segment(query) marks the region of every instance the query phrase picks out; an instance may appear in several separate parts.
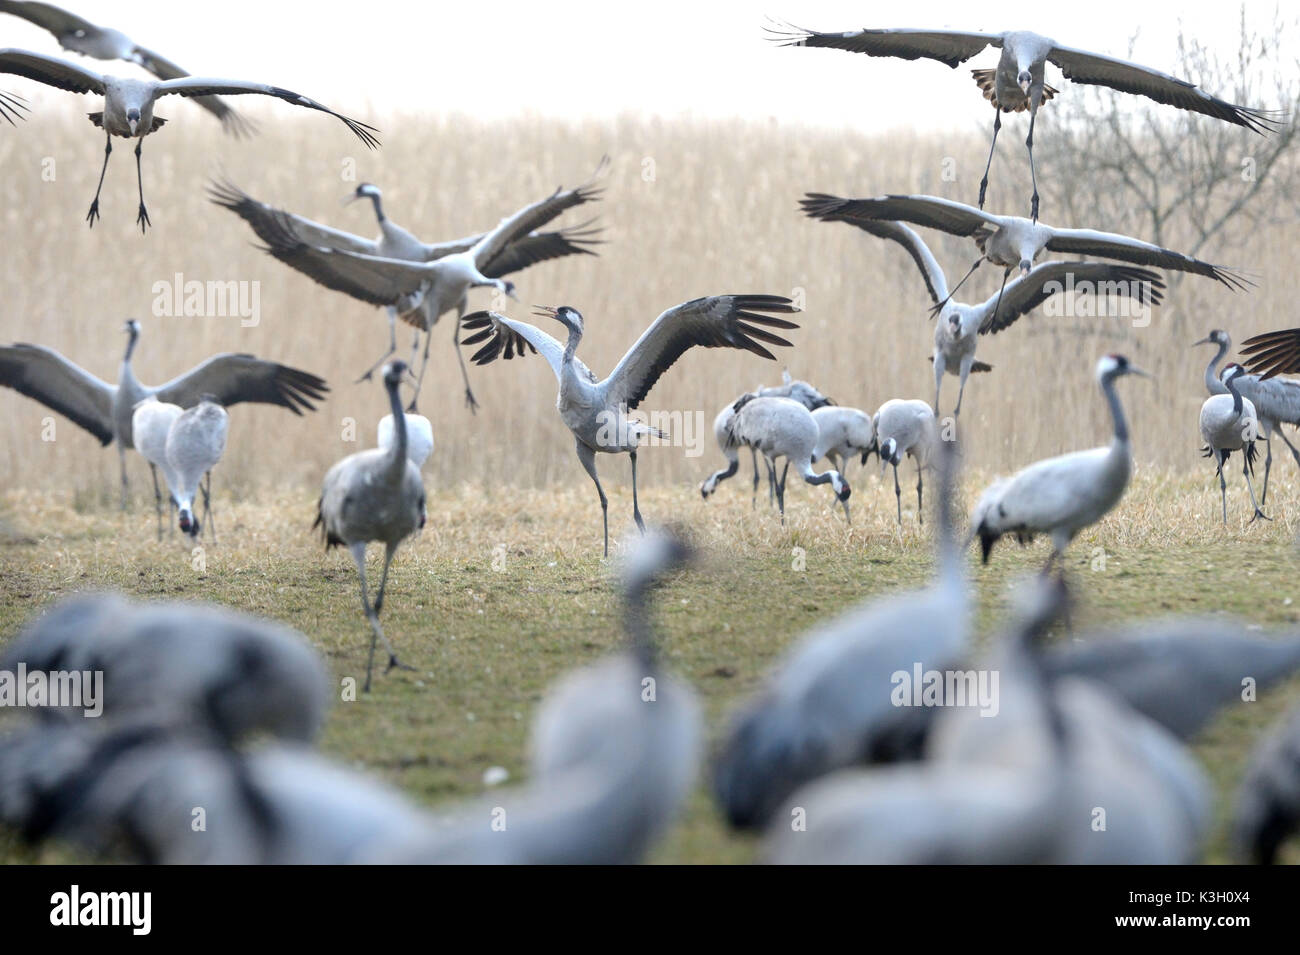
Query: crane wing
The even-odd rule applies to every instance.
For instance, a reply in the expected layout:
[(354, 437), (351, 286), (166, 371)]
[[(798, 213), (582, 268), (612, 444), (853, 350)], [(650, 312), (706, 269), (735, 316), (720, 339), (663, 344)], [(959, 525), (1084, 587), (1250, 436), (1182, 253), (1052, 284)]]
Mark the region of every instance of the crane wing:
[(1204, 262), (1187, 255), (1120, 234), (1078, 229), (1054, 229), (1052, 236), (1045, 246), (1047, 250), (1064, 254), (1113, 258), (1137, 264), (1197, 274), (1213, 278), (1233, 290), (1242, 290), (1253, 283), (1234, 270)]
[(1267, 380), (1280, 373), (1289, 374), (1300, 373), (1300, 327), (1260, 334), (1244, 341), (1240, 349), (1243, 364), (1250, 372), (1260, 375), (1261, 380)]
[(822, 221), (842, 221), (875, 236), (896, 242), (908, 252), (919, 269), (932, 300), (936, 305), (948, 298), (949, 293), (945, 275), (928, 246), (915, 231), (903, 223), (887, 220), (855, 218), (829, 213), (820, 217)]
[(541, 262), (571, 255), (598, 255), (590, 246), (601, 244), (600, 230), (591, 228), (589, 221), (569, 229), (540, 233), (534, 232), (509, 244), (480, 269), (488, 278), (499, 278)]
[(26, 118), (20, 114), (28, 111), (25, 99), (14, 94), (0, 90), (0, 117), (10, 122), (11, 125), (16, 125), (15, 120)]
[(95, 72), (58, 58), (12, 48), (0, 49), (0, 72), (18, 75), (60, 89), (76, 93), (104, 94), (104, 77)]
[(209, 186), (208, 194), (211, 201), (233, 212), (245, 220), (259, 237), (270, 244), (283, 239), (284, 229), (303, 243), (341, 250), (373, 254), (377, 252), (376, 241), (323, 225), (306, 218), (271, 206), (254, 199), (228, 181), (214, 182)]
[(103, 32), (101, 28), (68, 11), (54, 5), (40, 2), (21, 2), (21, 0), (0, 0), (0, 13), (14, 15), (48, 31), (57, 38), (65, 34), (81, 33), (87, 35), (99, 34)]
[(783, 46), (826, 47), (881, 57), (894, 57), (910, 60), (933, 59), (955, 68), (989, 46), (1001, 47), (1003, 35), (948, 30), (894, 29), (865, 29), (840, 33), (828, 33), (809, 30), (781, 23), (766, 27), (772, 41)]
[(352, 119), (334, 111), (320, 103), (295, 92), (271, 85), (242, 81), (187, 76), (158, 83), (158, 95), (178, 95), (189, 98), (219, 95), (236, 95), (255, 94), (273, 96), (295, 105), (323, 112), (340, 120), (360, 139), (370, 148), (375, 148), (380, 144), (374, 133), (379, 131), (374, 127)]
[(999, 228), (1005, 223), (1003, 219), (958, 202), (931, 196), (890, 195), (864, 199), (848, 199), (817, 193), (807, 193), (800, 206), (807, 216), (826, 221), (844, 221), (856, 224), (860, 221), (885, 220), (899, 220), (969, 238), (982, 229)]
[[(532, 325), (491, 311), (479, 311), (465, 316), (461, 322), (461, 327), (474, 333), (460, 340), (463, 346), (486, 342), (472, 355), (471, 360), (478, 365), (486, 365), (497, 359), (510, 360), (517, 355), (522, 357), (530, 350), (543, 356), (551, 367), (557, 379), (561, 379), (565, 346), (547, 333)], [(597, 378), (576, 356), (573, 361), (580, 373), (594, 384)]]
[(112, 401), (118, 389), (81, 368), (51, 349), (40, 346), (20, 343), (0, 348), (0, 385), (11, 388), (45, 405), (91, 433), (105, 446), (114, 439)]
[(476, 265), (481, 271), (512, 243), (527, 236), (545, 225), (568, 209), (600, 198), (601, 190), (593, 185), (608, 167), (609, 159), (606, 155), (601, 160), (593, 174), (587, 182), (574, 189), (566, 190), (559, 188), (547, 198), (528, 205), (513, 215), (502, 220), (496, 228), (484, 234), (473, 247), (473, 254)]
[(303, 410), (316, 410), (312, 401), (322, 401), (329, 388), (324, 380), (312, 374), (247, 354), (226, 353), (214, 356), (191, 370), (159, 387), (155, 393), (159, 400), (176, 404), (187, 408), (195, 405), (204, 393), (213, 396), (220, 405), (229, 406), (243, 402), (265, 403), (280, 406), (300, 415)]
[(776, 295), (740, 294), (699, 298), (668, 309), (659, 316), (630, 349), (605, 381), (606, 399), (611, 406), (635, 409), (660, 377), (691, 347), (726, 347), (746, 350), (775, 361), (775, 356), (761, 343), (789, 347), (792, 343), (760, 326), (788, 329), (798, 328), (796, 323), (764, 313), (794, 313), (798, 311), (790, 299)]
[(1189, 82), (1150, 68), (1115, 58), (1056, 45), (1048, 54), (1047, 59), (1061, 69), (1065, 77), (1077, 83), (1104, 86), (1123, 92), (1141, 95), (1160, 103), (1214, 117), (1262, 134), (1273, 130), (1282, 122), (1279, 113), (1235, 105), (1210, 95)]
[(409, 306), (410, 297), (421, 291), (430, 278), (430, 271), (436, 264), (403, 261), (307, 243), (296, 235), (291, 215), (271, 208), (269, 215), (262, 219), (259, 234), (266, 242), (264, 251), (322, 285), (374, 305), (395, 306), (400, 303)]
[[(224, 130), (238, 138), (250, 135), (256, 131), (256, 125), (215, 95), (194, 97), (196, 104), (213, 114), (221, 121)], [(137, 44), (134, 48), (134, 62), (162, 80), (180, 79), (191, 75), (178, 65), (153, 51)]]
[(1142, 305), (1160, 305), (1165, 284), (1159, 274), (1151, 271), (1113, 263), (1083, 262), (1049, 262), (1037, 266), (1026, 275), (1006, 285), (997, 314), (993, 310), (999, 299), (996, 293), (979, 306), (984, 316), (979, 328), (979, 334), (994, 334), (1010, 326), (1054, 295), (1070, 291), (1097, 295), (1120, 294), (1135, 298)]

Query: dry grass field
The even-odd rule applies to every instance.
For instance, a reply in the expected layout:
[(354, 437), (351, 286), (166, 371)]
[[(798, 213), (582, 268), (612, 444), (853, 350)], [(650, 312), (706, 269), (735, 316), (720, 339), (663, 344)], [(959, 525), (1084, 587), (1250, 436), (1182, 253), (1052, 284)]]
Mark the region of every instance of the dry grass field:
[[(369, 206), (339, 204), (360, 180), (381, 184), (390, 217), (429, 240), (473, 233), (556, 187), (583, 181), (604, 153), (613, 160), (597, 212), (605, 233), (600, 255), (545, 264), (516, 276), (522, 301), (508, 311), (526, 319), (528, 303), (573, 304), (588, 318), (582, 358), (605, 373), (660, 310), (701, 294), (803, 291), (807, 307), (777, 365), (736, 352), (694, 351), (662, 378), (645, 407), (680, 412), (704, 426), (695, 449), (665, 446), (641, 454), (646, 519), (682, 522), (703, 546), (704, 563), (666, 586), (658, 602), (666, 655), (703, 695), (715, 739), (726, 711), (757, 686), (766, 666), (809, 625), (867, 596), (923, 583), (930, 568), (929, 530), (916, 529), (912, 465), (904, 468), (904, 526), (895, 524), (892, 483), (852, 466), (854, 525), (848, 529), (825, 489), (791, 485), (789, 525), (749, 505), (748, 464), (706, 504), (695, 487), (721, 460), (710, 433), (715, 411), (742, 390), (779, 381), (783, 366), (843, 403), (871, 410), (890, 397), (931, 397), (930, 336), (924, 289), (905, 253), (845, 226), (811, 223), (796, 211), (806, 189), (853, 195), (924, 191), (972, 202), (987, 146), (978, 132), (941, 138), (894, 132), (833, 134), (771, 124), (666, 122), (638, 117), (571, 123), (529, 118), (488, 126), (456, 116), (379, 116), (386, 145), (371, 155), (338, 126), (251, 109), (263, 132), (251, 145), (227, 140), (189, 104), (168, 105), (179, 120), (144, 143), (145, 194), (155, 226), (145, 238), (134, 228), (135, 184), (129, 149), (114, 149), (95, 230), (83, 224), (103, 153), (97, 130), (47, 103), (18, 129), (0, 129), (0, 167), (7, 171), (0, 258), (0, 340), (48, 344), (106, 380), (115, 380), (129, 316), (145, 326), (134, 364), (142, 381), (159, 383), (218, 351), (247, 351), (322, 374), (333, 390), (316, 414), (301, 417), (245, 405), (232, 410), (229, 449), (213, 481), (220, 544), (205, 548), (203, 573), (176, 539), (156, 543), (148, 471), (139, 457), (128, 458), (135, 499), (126, 516), (117, 509), (117, 455), (59, 417), (54, 441), (41, 440), (46, 408), (0, 389), (0, 641), (48, 603), (77, 590), (113, 587), (144, 598), (210, 599), (280, 619), (305, 632), (340, 676), (364, 666), (365, 635), (351, 563), (308, 533), (320, 479), (331, 462), (374, 441), (374, 422), (386, 411), (381, 387), (352, 381), (383, 349), (387, 332), (382, 312), (323, 289), (254, 248), (250, 229), (203, 197), (207, 178), (223, 174), (256, 198), (367, 236), (376, 230)], [(448, 317), (437, 328), (421, 410), (435, 421), (437, 451), (425, 469), (430, 523), (396, 560), (386, 615), (389, 635), (419, 671), (379, 677), (373, 697), (334, 707), (323, 750), (391, 780), (431, 806), (478, 792), (488, 766), (524, 773), (527, 724), (544, 688), (564, 671), (615, 645), (618, 610), (600, 554), (600, 509), (554, 408), (555, 379), (540, 358), (470, 369), (482, 408), (475, 417), (463, 406)], [(1043, 456), (1107, 441), (1109, 424), (1091, 372), (1098, 355), (1120, 350), (1157, 378), (1121, 382), (1135, 440), (1139, 476), (1118, 512), (1076, 541), (1067, 566), (1080, 597), (1075, 627), (1162, 613), (1229, 613), (1267, 626), (1296, 623), (1300, 473), (1280, 443), (1266, 509), (1275, 521), (1244, 526), (1249, 506), (1236, 468), (1229, 479), (1229, 528), (1222, 527), (1212, 466), (1198, 456), (1197, 418), (1207, 351), (1188, 347), (1215, 326), (1237, 338), (1292, 324), (1300, 277), (1292, 262), (1298, 223), (1239, 233), (1204, 257), (1250, 270), (1259, 285), (1247, 295), (1192, 278), (1178, 285), (1146, 328), (1117, 319), (1031, 317), (980, 345), (995, 372), (972, 378), (961, 423), (968, 462), (967, 503), (992, 476)], [(1220, 823), (1253, 741), (1300, 693), (1297, 680), (1219, 719), (1195, 746), (1216, 784)], [(155, 316), (155, 283), (188, 279), (258, 282), (261, 318)], [(701, 788), (658, 861), (748, 861), (753, 843), (727, 834)], [(997, 630), (1013, 579), (1046, 559), (1043, 548), (1000, 547), (990, 568), (977, 569), (982, 641)], [(992, 208), (1020, 208), (1024, 158), (1017, 137), (1007, 135), (989, 196)], [(632, 523), (626, 459), (600, 460), (616, 535)], [(955, 280), (975, 257), (966, 243), (934, 241), (937, 256)], [(986, 267), (970, 281), (968, 302), (996, 293), (996, 276)], [(0, 836), (0, 862), (34, 858)], [(1209, 858), (1226, 859), (1222, 825), (1217, 827)], [(957, 182), (942, 180), (943, 158), (956, 157)], [(791, 570), (793, 548), (807, 551), (806, 570)], [(955, 379), (947, 379), (944, 408), (956, 401)], [(1051, 193), (1044, 189), (1043, 219), (1053, 222)]]

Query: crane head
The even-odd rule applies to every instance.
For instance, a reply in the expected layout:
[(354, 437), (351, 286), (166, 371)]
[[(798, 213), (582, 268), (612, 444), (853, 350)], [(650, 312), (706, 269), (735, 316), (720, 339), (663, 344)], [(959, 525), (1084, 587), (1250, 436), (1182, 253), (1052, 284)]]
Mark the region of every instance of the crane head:
[(1148, 378), (1153, 378), (1150, 374), (1134, 365), (1125, 356), (1118, 354), (1109, 354), (1100, 359), (1097, 366), (1097, 379), (1101, 381), (1130, 374)]
[(386, 385), (390, 388), (395, 388), (409, 375), (409, 366), (403, 361), (399, 360), (396, 360), (384, 366), (383, 373), (383, 379)]
[(584, 320), (580, 313), (575, 309), (569, 306), (548, 307), (544, 306), (536, 306), (536, 314), (555, 319), (572, 331), (581, 334), (584, 329)]
[(1230, 345), (1230, 340), (1227, 332), (1221, 329), (1214, 329), (1204, 338), (1193, 343), (1193, 347), (1205, 344), (1224, 345)]
[(505, 279), (497, 278), (494, 283), (498, 290), (504, 295), (517, 301), (518, 297), (516, 293), (516, 286), (512, 281)]
[(1234, 362), (1227, 365), (1224, 369), (1221, 375), (1221, 379), (1225, 384), (1247, 374), (1247, 370), (1239, 363)]
[(131, 137), (135, 137), (139, 131), (141, 118), (141, 114), (139, 109), (134, 107), (128, 109), (126, 113), (126, 117)]
[(837, 499), (842, 502), (848, 500), (851, 494), (851, 489), (849, 485), (838, 472), (832, 470), (831, 475), (832, 486), (835, 492)]
[(179, 507), (179, 527), (182, 533), (189, 535), (192, 538), (197, 538), (200, 531), (200, 523), (193, 513), (191, 505), (187, 504)]
[(890, 437), (883, 442), (879, 443), (877, 451), (881, 459), (882, 465), (887, 464), (898, 466), (901, 462), (901, 454), (897, 439)]
[(134, 319), (128, 319), (124, 326), (124, 331), (129, 335), (132, 340), (139, 336), (141, 328), (140, 323)]
[(1021, 69), (1017, 78), (1017, 84), (1025, 95), (1029, 96), (1029, 89), (1033, 80), (1032, 73), (1027, 69)]
[(382, 195), (381, 191), (378, 186), (367, 182), (359, 184), (353, 192), (344, 197), (344, 204), (348, 204), (359, 199), (379, 199)]

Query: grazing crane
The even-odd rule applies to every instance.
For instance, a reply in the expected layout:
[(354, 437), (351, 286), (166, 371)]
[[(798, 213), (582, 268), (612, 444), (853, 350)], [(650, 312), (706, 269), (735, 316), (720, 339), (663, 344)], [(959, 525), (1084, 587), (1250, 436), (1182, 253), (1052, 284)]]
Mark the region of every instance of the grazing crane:
[(608, 501), (597, 474), (596, 453), (628, 453), (631, 463), (634, 519), (639, 529), (645, 529), (637, 500), (636, 467), (638, 446), (644, 438), (661, 434), (630, 416), (664, 373), (692, 346), (738, 348), (774, 361), (774, 356), (762, 343), (787, 347), (792, 343), (763, 328), (794, 329), (797, 324), (765, 313), (796, 313), (792, 300), (781, 296), (740, 294), (698, 298), (666, 310), (646, 330), (605, 380), (599, 380), (575, 354), (584, 332), (584, 318), (574, 307), (539, 307), (537, 314), (557, 320), (569, 333), (564, 345), (535, 326), (489, 311), (473, 313), (462, 320), (463, 328), (475, 332), (463, 341), (467, 346), (485, 342), (470, 359), (480, 365), (525, 354), (526, 347), (543, 355), (560, 383), (556, 408), (574, 436), (578, 459), (597, 487), (604, 525), (604, 555), (608, 557)]
[[(331, 684), (321, 658), (300, 633), (272, 621), (220, 607), (193, 602), (135, 603), (115, 593), (68, 597), (35, 619), (0, 653), (0, 670), (15, 672), (21, 663), (29, 672), (86, 671), (103, 673), (103, 717), (89, 722), (115, 724), (145, 723), (193, 731), (230, 744), (262, 732), (287, 740), (312, 742), (322, 725), (331, 697)], [(39, 707), (39, 716), (85, 726), (82, 707)]]
[(1285, 841), (1300, 827), (1300, 708), (1293, 708), (1268, 733), (1262, 742), (1256, 746), (1239, 787), (1233, 808), (1231, 830), (1234, 853), (1239, 861), (1257, 864), (1274, 864)]
[(867, 29), (838, 33), (821, 33), (786, 26), (770, 30), (781, 45), (834, 48), (875, 56), (889, 56), (912, 60), (922, 58), (936, 60), (954, 68), (990, 46), (1002, 50), (996, 69), (972, 70), (973, 78), (996, 112), (988, 163), (980, 185), (978, 204), (983, 208), (989, 173), (1003, 112), (1029, 111), (1030, 119), (1027, 144), (1032, 180), (1031, 219), (1037, 221), (1039, 201), (1033, 157), (1033, 132), (1038, 108), (1059, 93), (1045, 82), (1045, 65), (1049, 61), (1060, 69), (1064, 77), (1076, 83), (1105, 86), (1118, 91), (1144, 96), (1156, 102), (1205, 115), (1264, 134), (1281, 121), (1275, 112), (1234, 105), (1204, 92), (1191, 83), (1144, 66), (1103, 55), (1061, 46), (1045, 36), (1026, 31), (991, 33), (945, 30)]
[(106, 76), (57, 58), (12, 48), (0, 49), (0, 72), (14, 74), (70, 92), (100, 94), (104, 99), (104, 110), (88, 114), (91, 122), (106, 132), (104, 161), (96, 193), (86, 218), (92, 229), (99, 212), (99, 197), (111, 150), (112, 136), (136, 140), (137, 175), (140, 200), (137, 219), (143, 233), (151, 223), (144, 203), (140, 160), (143, 138), (159, 129), (167, 121), (152, 114), (156, 101), (167, 94), (193, 98), (216, 95), (262, 94), (276, 97), (292, 104), (324, 112), (339, 119), (371, 149), (378, 146), (374, 128), (337, 113), (317, 102), (292, 91), (266, 84), (185, 76), (180, 78), (156, 81)]
[[(403, 415), (407, 437), (407, 458), (420, 469), (434, 451), (434, 437), (431, 423), (426, 416), (409, 413)], [(377, 447), (386, 450), (396, 442), (395, 418), (390, 414), (380, 419), (377, 428)]]
[(728, 441), (734, 448), (745, 444), (762, 454), (770, 474), (775, 474), (776, 459), (784, 457), (785, 463), (776, 485), (776, 495), (782, 523), (784, 525), (784, 496), (789, 468), (792, 462), (806, 483), (813, 485), (830, 484), (837, 501), (846, 502), (851, 493), (850, 487), (838, 470), (829, 470), (818, 474), (811, 468), (819, 435), (818, 427), (810, 412), (800, 403), (788, 398), (743, 396), (737, 403), (737, 408), (729, 427)]
[(174, 489), (178, 486), (178, 480), (167, 460), (166, 453), (167, 439), (172, 425), (184, 410), (178, 405), (159, 401), (155, 396), (149, 396), (137, 404), (132, 414), (132, 433), (137, 449), (149, 463), (154, 486), (156, 510), (158, 521), (158, 539), (162, 540), (162, 500), (157, 477), (157, 468), (162, 467), (164, 474), (164, 482), (168, 490), (169, 508), (177, 505)]
[(1096, 367), (1096, 377), (1111, 414), (1114, 435), (1109, 446), (1065, 454), (1034, 463), (1009, 478), (999, 479), (982, 494), (973, 514), (971, 539), (980, 538), (982, 559), (986, 564), (995, 542), (1006, 534), (1013, 534), (1021, 544), (1031, 541), (1036, 533), (1050, 534), (1053, 548), (1043, 571), (1048, 572), (1080, 530), (1097, 522), (1117, 505), (1128, 484), (1132, 470), (1132, 447), (1127, 422), (1114, 386), (1117, 379), (1129, 375), (1152, 377), (1129, 362), (1125, 356), (1113, 354), (1101, 358)]
[[(812, 410), (812, 417), (818, 429), (818, 439), (812, 453), (813, 462), (826, 458), (837, 473), (844, 474), (847, 461), (858, 454), (864, 467), (872, 451), (878, 451), (872, 417), (865, 412), (858, 409), (841, 406), (826, 406)], [(848, 503), (846, 499), (841, 501), (847, 521), (851, 521)]]
[(928, 721), (922, 707), (896, 705), (895, 673), (941, 669), (960, 660), (969, 648), (971, 604), (966, 574), (954, 536), (953, 495), (956, 484), (956, 450), (947, 443), (941, 453), (937, 535), (938, 568), (934, 582), (927, 588), (868, 601), (811, 631), (789, 650), (756, 696), (745, 703), (734, 718), (714, 767), (713, 790), (730, 824), (741, 829), (764, 826), (800, 785), (866, 759), (886, 759), (914, 753)]
[(674, 533), (653, 529), (632, 546), (622, 572), (625, 649), (565, 676), (544, 698), (532, 725), (530, 783), (520, 789), (494, 792), (490, 798), (450, 812), (424, 836), (396, 843), (374, 861), (540, 864), (626, 864), (641, 861), (654, 840), (666, 830), (692, 791), (700, 756), (703, 728), (699, 704), (690, 686), (666, 670), (656, 645), (649, 614), (651, 589), (663, 575), (689, 559), (691, 549)]
[[(376, 641), (382, 641), (389, 656), (388, 668), (414, 669), (400, 663), (377, 618), (382, 607), (390, 563), (400, 543), (426, 524), (426, 500), (419, 469), (407, 456), (408, 438), (398, 390), (409, 366), (397, 360), (384, 367), (383, 378), (394, 420), (401, 423), (392, 446), (353, 453), (335, 464), (326, 474), (313, 528), (320, 526), (328, 550), (341, 544), (350, 551), (358, 570), (362, 608), (372, 630), (364, 691), (369, 693)], [(366, 590), (365, 549), (372, 540), (385, 544), (383, 571), (373, 606)]]
[(923, 523), (923, 472), (930, 467), (939, 441), (938, 428), (934, 413), (928, 404), (918, 399), (890, 399), (881, 406), (872, 419), (877, 451), (883, 469), (886, 464), (893, 467), (898, 522), (901, 527), (901, 489), (898, 479), (898, 468), (905, 455), (912, 458), (917, 468), (918, 522)]
[[(1300, 382), (1276, 378), (1262, 378), (1258, 375), (1239, 375), (1235, 381), (1241, 395), (1254, 405), (1266, 450), (1264, 482), (1260, 499), (1261, 505), (1267, 502), (1267, 492), (1272, 459), (1271, 440), (1275, 429), (1300, 466), (1300, 451), (1286, 436), (1281, 424), (1300, 425)], [(1216, 329), (1194, 345), (1213, 344), (1217, 349), (1205, 371), (1205, 385), (1210, 395), (1227, 394), (1227, 389), (1216, 373), (1216, 369), (1231, 347), (1231, 338), (1223, 329)]]
[[(140, 66), (161, 80), (181, 79), (190, 75), (186, 70), (156, 53), (135, 43), (121, 31), (98, 26), (68, 11), (51, 4), (18, 0), (0, 0), (0, 11), (28, 21), (52, 34), (63, 49), (101, 60), (119, 60)], [(225, 131), (237, 137), (249, 135), (257, 128), (217, 96), (195, 96), (195, 102), (220, 120)]]
[[(1023, 276), (1029, 273), (1035, 260), (1045, 251), (1069, 255), (1094, 256), (1172, 271), (1183, 271), (1212, 278), (1235, 292), (1253, 284), (1233, 269), (1213, 265), (1178, 252), (1118, 234), (1079, 229), (1061, 229), (1015, 216), (997, 216), (955, 201), (930, 196), (890, 195), (866, 199), (846, 199), (819, 193), (808, 193), (800, 205), (808, 216), (821, 220), (856, 223), (875, 220), (903, 221), (974, 240), (981, 254), (961, 281), (934, 307), (937, 312), (985, 260), (1004, 268), (1001, 296), (1012, 271), (1018, 269)], [(994, 314), (1000, 311), (995, 303)]]
[(543, 261), (574, 254), (593, 254), (599, 233), (587, 222), (565, 231), (537, 232), (568, 209), (599, 199), (601, 191), (593, 185), (607, 167), (607, 157), (602, 159), (591, 179), (575, 189), (561, 189), (502, 220), (491, 232), (429, 246), (385, 217), (379, 188), (363, 182), (348, 200), (363, 198), (372, 201), (381, 231), (377, 240), (366, 240), (258, 202), (227, 183), (210, 189), (211, 200), (242, 217), (263, 241), (271, 255), (325, 287), (388, 309), (390, 336), (389, 350), (361, 376), (364, 380), (396, 350), (395, 319), (399, 316), (425, 335), (424, 358), (410, 410), (414, 411), (429, 354), (429, 333), (442, 315), (455, 308), (458, 317), (453, 330), (453, 345), (464, 379), (467, 406), (477, 408), (459, 346), (460, 322), (467, 309), (469, 290), (489, 286), (502, 295), (515, 298), (515, 285), (504, 276)]
[(126, 450), (134, 447), (132, 420), (135, 407), (149, 396), (183, 407), (193, 406), (203, 394), (211, 394), (224, 408), (246, 401), (276, 405), (298, 414), (316, 409), (312, 402), (322, 400), (329, 387), (323, 379), (306, 372), (246, 354), (225, 353), (216, 355), (163, 385), (152, 387), (139, 383), (131, 368), (132, 355), (142, 328), (137, 320), (129, 320), (124, 327), (129, 337), (116, 386), (104, 382), (51, 349), (26, 343), (0, 347), (0, 383), (40, 402), (94, 435), (104, 445), (117, 441), (121, 467), (122, 506), (125, 510), (127, 497)]
[(1175, 618), (1085, 633), (1066, 645), (1049, 648), (1043, 663), (1052, 676), (1076, 676), (1106, 685), (1133, 708), (1183, 740), (1190, 740), (1228, 704), (1242, 704), (1246, 678), (1260, 691), (1292, 675), (1300, 666), (1300, 637), (1288, 633), (1252, 634), (1245, 625), (1221, 619)]
[(1220, 481), (1224, 524), (1227, 525), (1226, 502), (1226, 481), (1223, 470), (1232, 451), (1241, 451), (1243, 460), (1243, 472), (1255, 511), (1249, 523), (1261, 517), (1267, 520), (1255, 498), (1251, 477), (1257, 454), (1256, 442), (1260, 431), (1259, 421), (1253, 403), (1241, 395), (1236, 380), (1246, 373), (1244, 367), (1234, 362), (1225, 367), (1222, 381), (1228, 393), (1213, 395), (1203, 403), (1199, 417), (1200, 434), (1206, 445), (1202, 449), (1205, 457), (1213, 457), (1217, 465), (1216, 471)]
[[(194, 512), (194, 498), (205, 475), (207, 479), (203, 492), (204, 504), (204, 524), (211, 521), (210, 497), (212, 468), (219, 462), (224, 451), (228, 432), (228, 415), (224, 408), (210, 395), (203, 395), (198, 404), (182, 413), (172, 425), (166, 440), (166, 459), (177, 483), (174, 487), (181, 531), (196, 540), (202, 528)], [(215, 528), (212, 524), (213, 543), (216, 543)]]
[(906, 250), (918, 266), (937, 313), (932, 359), (935, 381), (934, 413), (939, 414), (939, 397), (945, 372), (960, 378), (959, 395), (953, 415), (959, 415), (968, 376), (972, 372), (989, 372), (993, 366), (976, 359), (977, 334), (995, 334), (1029, 313), (1053, 295), (1067, 292), (1129, 295), (1142, 307), (1161, 304), (1165, 284), (1156, 272), (1110, 263), (1084, 262), (1049, 262), (1038, 265), (981, 304), (969, 305), (952, 301), (944, 274), (928, 246), (914, 230), (900, 222), (824, 214), (821, 221), (842, 221), (875, 236), (896, 242)]
[[(738, 468), (738, 449), (729, 445), (729, 428), (738, 403), (743, 399), (743, 394), (720, 410), (714, 421), (714, 435), (720, 449), (729, 462), (728, 467), (714, 473), (701, 484), (701, 494), (706, 499), (714, 492), (718, 483), (735, 475)], [(749, 393), (756, 397), (786, 397), (797, 401), (812, 411), (835, 403), (806, 381), (795, 380), (784, 370), (782, 386), (761, 387)], [(756, 508), (756, 497), (759, 481), (758, 452), (754, 447), (750, 447), (753, 466), (753, 503)], [(775, 503), (775, 477), (769, 470), (769, 503)]]

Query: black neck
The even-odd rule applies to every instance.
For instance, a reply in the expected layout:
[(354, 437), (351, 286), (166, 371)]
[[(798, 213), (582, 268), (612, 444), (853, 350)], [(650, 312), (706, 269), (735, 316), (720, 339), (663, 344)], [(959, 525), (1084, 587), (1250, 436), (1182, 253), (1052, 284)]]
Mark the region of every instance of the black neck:
[(381, 197), (377, 194), (372, 194), (367, 197), (372, 201), (377, 219), (380, 223), (385, 222), (385, 217), (382, 206)]

